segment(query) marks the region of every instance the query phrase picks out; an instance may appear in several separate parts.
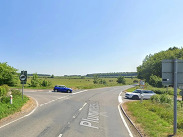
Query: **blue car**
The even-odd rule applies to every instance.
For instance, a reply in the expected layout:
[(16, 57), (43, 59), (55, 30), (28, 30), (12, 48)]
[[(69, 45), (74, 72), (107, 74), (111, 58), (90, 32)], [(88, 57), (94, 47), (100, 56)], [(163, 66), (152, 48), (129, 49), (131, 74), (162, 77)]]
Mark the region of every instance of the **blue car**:
[(56, 85), (53, 90), (55, 91), (53, 92), (63, 92), (72, 93), (72, 89), (70, 88), (68, 88), (64, 85)]

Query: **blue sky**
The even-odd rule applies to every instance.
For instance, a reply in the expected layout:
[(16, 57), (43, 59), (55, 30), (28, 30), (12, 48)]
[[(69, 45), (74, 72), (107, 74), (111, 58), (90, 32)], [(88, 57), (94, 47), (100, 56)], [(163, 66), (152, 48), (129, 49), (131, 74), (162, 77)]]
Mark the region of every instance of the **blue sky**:
[(156, 53), (174, 46), (181, 47), (183, 46), (183, 7), (182, 9), (183, 1), (181, 0), (96, 0), (25, 0), (4, 0), (0, 2), (0, 62), (8, 62), (9, 65), (18, 69), (19, 71), (26, 70), (30, 73), (39, 73), (59, 75), (84, 75), (90, 73), (115, 72), (129, 72), (136, 71), (136, 67), (141, 64), (146, 55)]

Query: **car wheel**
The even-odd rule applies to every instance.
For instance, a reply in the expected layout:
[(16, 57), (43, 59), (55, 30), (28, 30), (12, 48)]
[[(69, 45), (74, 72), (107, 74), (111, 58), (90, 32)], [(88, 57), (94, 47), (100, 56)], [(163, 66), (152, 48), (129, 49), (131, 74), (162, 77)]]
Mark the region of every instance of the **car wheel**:
[(136, 95), (131, 98), (134, 100), (139, 100), (139, 97)]
[(56, 90), (53, 91), (58, 92), (57, 88)]
[(71, 93), (71, 91), (69, 90), (66, 92)]

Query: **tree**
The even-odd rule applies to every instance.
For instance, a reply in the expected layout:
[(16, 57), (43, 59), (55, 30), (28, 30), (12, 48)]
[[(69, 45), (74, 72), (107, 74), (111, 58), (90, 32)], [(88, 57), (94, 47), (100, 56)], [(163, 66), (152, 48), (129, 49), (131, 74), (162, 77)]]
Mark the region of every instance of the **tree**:
[(6, 64), (8, 63), (0, 63), (0, 85), (7, 84), (9, 86), (15, 86), (17, 84), (18, 80), (17, 69), (14, 68), (8, 65)]
[(126, 84), (126, 80), (125, 80), (124, 76), (121, 76), (117, 78), (117, 83), (122, 84)]
[(54, 75), (52, 73), (51, 78), (54, 78)]
[(150, 81), (151, 74), (152, 75), (154, 75), (160, 78), (162, 77), (162, 60), (167, 59), (175, 59), (175, 58), (179, 59), (183, 59), (183, 51), (182, 47), (181, 49), (175, 47), (171, 48), (167, 49), (169, 50), (159, 52), (154, 54), (155, 55), (151, 55), (151, 54), (144, 59), (142, 63), (143, 64), (137, 67), (138, 76), (136, 76), (140, 79), (143, 79), (149, 83)]

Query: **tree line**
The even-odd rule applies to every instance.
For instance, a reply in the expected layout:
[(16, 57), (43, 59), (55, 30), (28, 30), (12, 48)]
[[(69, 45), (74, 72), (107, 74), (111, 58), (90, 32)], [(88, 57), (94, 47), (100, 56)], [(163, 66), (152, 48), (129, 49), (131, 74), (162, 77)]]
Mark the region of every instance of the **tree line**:
[(123, 76), (127, 77), (125, 76), (130, 77), (132, 77), (137, 76), (137, 72), (114, 72), (112, 73), (101, 73), (87, 74), (86, 77), (95, 77), (97, 75), (99, 77), (117, 77)]

